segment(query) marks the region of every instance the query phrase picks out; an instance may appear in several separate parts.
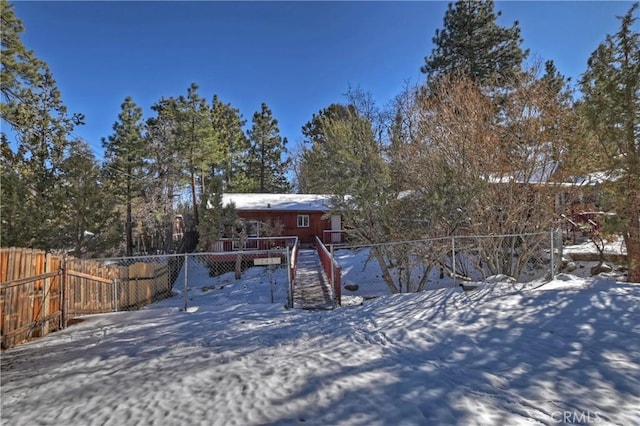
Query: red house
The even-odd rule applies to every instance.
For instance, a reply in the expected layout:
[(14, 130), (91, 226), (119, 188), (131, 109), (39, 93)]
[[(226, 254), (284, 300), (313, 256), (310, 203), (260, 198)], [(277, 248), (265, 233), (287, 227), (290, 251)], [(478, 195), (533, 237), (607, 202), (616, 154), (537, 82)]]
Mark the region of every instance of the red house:
[(330, 195), (306, 194), (267, 194), (245, 193), (224, 193), (222, 199), (223, 206), (233, 203), (239, 217), (245, 220), (247, 237), (280, 236), (297, 236), (301, 244), (309, 245), (314, 243), (316, 235), (326, 243), (333, 242), (337, 243), (342, 241), (342, 224), (340, 215), (328, 215), (330, 200)]

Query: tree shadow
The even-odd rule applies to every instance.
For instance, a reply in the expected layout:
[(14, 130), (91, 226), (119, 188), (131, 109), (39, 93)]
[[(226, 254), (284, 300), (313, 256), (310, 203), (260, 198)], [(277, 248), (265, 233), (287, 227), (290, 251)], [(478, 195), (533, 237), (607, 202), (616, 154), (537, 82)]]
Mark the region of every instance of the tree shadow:
[[(95, 398), (111, 409), (128, 400), (151, 398), (171, 419), (178, 415), (193, 420), (246, 424), (511, 424), (532, 421), (555, 423), (558, 413), (594, 413), (608, 423), (630, 424), (638, 418), (640, 378), (640, 340), (637, 326), (640, 312), (640, 296), (633, 284), (613, 284), (596, 279), (586, 289), (547, 291), (489, 286), (472, 292), (450, 289), (411, 295), (403, 294), (373, 300), (360, 307), (327, 312), (287, 311), (277, 306), (258, 308), (248, 305), (202, 307), (193, 313), (162, 309), (93, 316), (72, 328), (2, 354), (3, 388), (3, 417), (8, 421), (67, 410), (87, 415)], [(130, 421), (147, 422), (155, 415), (148, 406)], [(129, 323), (124, 329), (119, 322), (126, 318)], [(174, 394), (178, 390), (188, 396)]]

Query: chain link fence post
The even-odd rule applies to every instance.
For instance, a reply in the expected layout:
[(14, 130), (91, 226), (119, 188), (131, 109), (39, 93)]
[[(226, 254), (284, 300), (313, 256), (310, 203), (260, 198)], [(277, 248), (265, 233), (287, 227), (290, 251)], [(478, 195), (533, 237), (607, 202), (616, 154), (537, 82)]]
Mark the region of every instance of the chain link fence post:
[(549, 233), (551, 234), (550, 243), (551, 247), (550, 266), (551, 269), (550, 274), (550, 278), (551, 280), (555, 279), (556, 274), (560, 270), (562, 266), (563, 252), (563, 248), (562, 233), (555, 230), (553, 230)]
[(62, 261), (61, 270), (62, 275), (61, 275), (63, 299), (61, 305), (63, 309), (61, 317), (62, 317), (62, 328), (68, 328), (69, 303), (70, 293), (69, 282), (67, 273), (68, 263), (68, 258), (66, 254), (65, 254)]
[[(274, 302), (274, 294), (273, 273), (273, 267), (271, 263), (267, 265), (269, 276), (270, 296), (271, 304), (275, 303)], [(271, 252), (269, 248), (267, 251), (267, 258), (271, 260)]]
[(188, 253), (185, 253), (183, 265), (184, 275), (184, 310), (186, 313), (188, 306)]
[[(45, 336), (48, 332), (48, 327), (46, 319), (48, 312), (47, 299), (47, 295), (50, 284), (49, 277), (42, 281), (42, 288), (41, 313), (41, 336)], [(48, 268), (51, 261), (51, 254), (45, 255), (45, 260), (44, 271), (45, 273), (49, 272)]]
[(293, 271), (291, 258), (288, 245), (286, 247), (286, 258), (287, 266), (288, 292), (288, 307), (293, 309), (293, 275), (292, 277)]
[(550, 280), (553, 280), (555, 277), (555, 255), (554, 240), (555, 236), (553, 231), (550, 231)]
[(330, 286), (332, 294), (332, 299), (334, 308), (336, 307), (337, 303), (337, 295), (335, 289), (335, 276), (334, 253), (334, 245), (330, 243), (329, 249), (330, 247), (330, 255), (331, 269)]
[(455, 241), (455, 237), (451, 237), (452, 247), (452, 271), (453, 283), (453, 287), (456, 287), (456, 256)]
[(114, 308), (114, 312), (118, 312), (119, 308), (118, 297), (118, 281), (119, 280), (115, 279), (113, 281), (113, 290)]
[(556, 244), (558, 255), (557, 271), (561, 270), (563, 266), (563, 258), (564, 242), (562, 234), (562, 232), (557, 230), (554, 232), (556, 240)]

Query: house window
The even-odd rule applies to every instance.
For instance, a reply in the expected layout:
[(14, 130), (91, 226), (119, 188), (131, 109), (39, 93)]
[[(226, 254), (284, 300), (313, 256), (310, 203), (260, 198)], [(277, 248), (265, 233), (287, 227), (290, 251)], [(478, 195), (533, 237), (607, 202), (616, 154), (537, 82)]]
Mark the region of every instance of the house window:
[(303, 228), (309, 227), (309, 215), (298, 215), (297, 218), (297, 225), (299, 228)]
[(260, 235), (260, 222), (256, 220), (250, 220), (246, 222), (246, 228), (247, 236), (250, 237), (259, 237)]

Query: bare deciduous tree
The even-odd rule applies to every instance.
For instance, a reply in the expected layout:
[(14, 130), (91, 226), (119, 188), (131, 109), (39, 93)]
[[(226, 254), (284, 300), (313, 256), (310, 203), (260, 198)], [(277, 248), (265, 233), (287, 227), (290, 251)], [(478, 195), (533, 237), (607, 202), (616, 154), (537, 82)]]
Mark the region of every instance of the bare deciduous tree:
[[(408, 197), (415, 206), (414, 218), (428, 224), (427, 236), (530, 234), (552, 230), (557, 225), (556, 196), (562, 189), (563, 174), (571, 171), (560, 167), (573, 142), (570, 110), (557, 102), (549, 88), (533, 69), (520, 75), (509, 92), (496, 97), (487, 96), (470, 80), (460, 76), (451, 76), (441, 81), (437, 93), (418, 92), (417, 113), (418, 119), (416, 136), (394, 148), (395, 164), (401, 165), (406, 181), (414, 184)], [(528, 239), (515, 238), (478, 239), (473, 243), (477, 247), (478, 267), (485, 273), (519, 276), (528, 261), (548, 244), (548, 238)], [(448, 267), (453, 269), (450, 258)]]

